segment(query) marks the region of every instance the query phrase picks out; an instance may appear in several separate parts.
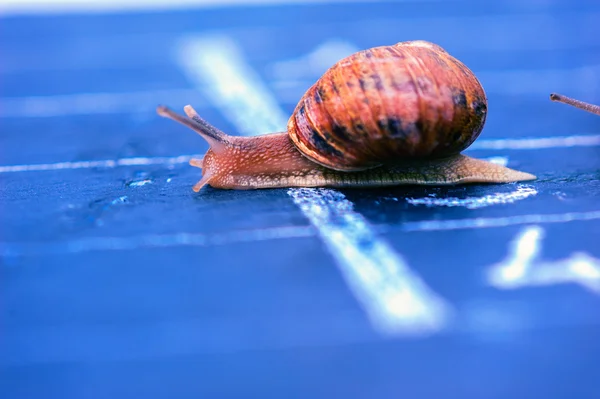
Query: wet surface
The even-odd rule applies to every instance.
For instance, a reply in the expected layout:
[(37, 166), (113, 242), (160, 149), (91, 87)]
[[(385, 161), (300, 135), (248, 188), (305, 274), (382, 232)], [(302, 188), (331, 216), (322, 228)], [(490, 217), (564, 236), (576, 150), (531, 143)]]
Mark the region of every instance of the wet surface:
[[(547, 99), (554, 91), (599, 104), (600, 5), (591, 1), (496, 2), (483, 8), (470, 1), (250, 7), (110, 15), (5, 17), (0, 25), (2, 62), (0, 68), (0, 243), (1, 319), (0, 394), (3, 398), (158, 397), (358, 397), (597, 398), (600, 345), (600, 118)], [(466, 63), (481, 80), (490, 104), (484, 133), (466, 153), (538, 175), (537, 181), (514, 184), (449, 187), (397, 187), (385, 189), (226, 191), (206, 187), (197, 195), (191, 189), (201, 174), (186, 161), (208, 149), (204, 141), (188, 129), (155, 115), (155, 105), (165, 104), (177, 111), (190, 102), (206, 120), (231, 134), (248, 135), (282, 129), (297, 101), (329, 65), (355, 50), (413, 39), (432, 40)]]

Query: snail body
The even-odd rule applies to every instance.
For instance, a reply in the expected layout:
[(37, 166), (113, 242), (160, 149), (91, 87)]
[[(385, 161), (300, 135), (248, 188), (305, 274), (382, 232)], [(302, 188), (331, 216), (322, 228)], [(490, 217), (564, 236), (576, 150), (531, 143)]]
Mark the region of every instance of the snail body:
[(410, 41), (360, 51), (337, 62), (302, 96), (288, 122), (287, 131), (251, 137), (238, 137), (225, 134), (204, 121), (189, 105), (184, 108), (187, 118), (163, 106), (158, 108), (159, 114), (177, 121), (195, 130), (209, 142), (210, 148), (202, 159), (191, 159), (191, 165), (202, 168), (203, 177), (193, 188), (198, 192), (206, 183), (216, 188), (243, 189), (286, 187), (375, 187), (405, 184), (438, 185), (473, 183), (499, 183), (533, 180), (535, 176), (461, 154), (481, 134), (487, 114), (487, 102), (484, 90), (474, 74), (463, 64), (437, 45), (423, 41)]

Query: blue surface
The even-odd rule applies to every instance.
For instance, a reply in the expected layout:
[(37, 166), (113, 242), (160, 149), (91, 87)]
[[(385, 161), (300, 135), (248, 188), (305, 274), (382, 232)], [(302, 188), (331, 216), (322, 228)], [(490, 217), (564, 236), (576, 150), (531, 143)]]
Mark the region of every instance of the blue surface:
[[(547, 263), (563, 259), (578, 251), (600, 259), (600, 218), (588, 216), (600, 211), (600, 145), (532, 150), (470, 150), (473, 157), (507, 156), (508, 166), (537, 174), (540, 179), (530, 185), (538, 194), (516, 202), (479, 208), (414, 206), (406, 198), (480, 197), (515, 191), (515, 185), (432, 188), (413, 187), (342, 191), (378, 235), (387, 241), (427, 283), (457, 310), (457, 319), (448, 329), (426, 337), (384, 336), (374, 329), (317, 232), (283, 189), (239, 193), (205, 188), (199, 195), (190, 191), (200, 172), (186, 164), (73, 169), (0, 173), (0, 244), (1, 318), (0, 398), (62, 398), (146, 397), (150, 398), (307, 397), (395, 398), (402, 397), (521, 398), (600, 398), (600, 318), (598, 293), (571, 282), (503, 291), (482, 283), (484, 269), (505, 259), (511, 241), (525, 228), (538, 225), (545, 230), (541, 256)], [(600, 134), (600, 118), (547, 100), (553, 90), (600, 104), (600, 6), (597, 1), (560, 2), (499, 1), (484, 7), (476, 1), (417, 1), (365, 4), (257, 7), (114, 15), (7, 17), (0, 22), (0, 166), (148, 157), (167, 157), (204, 152), (207, 146), (195, 135), (154, 113), (158, 103), (178, 109), (189, 103), (217, 126), (235, 135), (237, 128), (196, 89), (173, 59), (175, 43), (184, 35), (218, 33), (233, 39), (288, 113), (319, 73), (310, 73), (285, 86), (273, 70), (275, 63), (306, 55), (328, 39), (340, 39), (362, 48), (422, 38), (442, 45), (476, 71), (488, 93), (490, 112), (482, 140)], [(130, 93), (151, 93), (116, 105), (75, 103), (82, 111), (62, 110), (54, 116), (37, 116), (30, 97), (41, 96), (59, 102), (82, 93)], [(495, 220), (523, 215), (523, 221), (497, 227), (424, 230), (420, 221)], [(586, 214), (590, 219), (559, 223), (526, 215)], [(196, 245), (164, 242), (180, 233), (194, 236)], [(269, 231), (291, 232), (291, 238), (264, 238)], [(548, 79), (532, 79), (545, 72)]]

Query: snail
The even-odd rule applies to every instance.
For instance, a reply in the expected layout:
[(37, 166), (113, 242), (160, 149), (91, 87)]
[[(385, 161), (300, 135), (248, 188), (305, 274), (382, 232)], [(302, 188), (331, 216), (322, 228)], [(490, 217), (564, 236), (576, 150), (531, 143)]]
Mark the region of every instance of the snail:
[(191, 105), (183, 107), (187, 117), (176, 113), (165, 106), (157, 107), (158, 114), (176, 121), (196, 131), (209, 143), (210, 147), (203, 158), (190, 160), (191, 165), (202, 169), (202, 178), (192, 189), (197, 192), (205, 185), (226, 189), (249, 189), (291, 187), (379, 187), (405, 184), (418, 185), (448, 185), (472, 183), (503, 183), (534, 180), (534, 175), (461, 154), (481, 133), (487, 116), (487, 99), (483, 87), (471, 70), (438, 45), (427, 41), (416, 40), (362, 50), (339, 61), (330, 68), (302, 96), (288, 122), (286, 132), (272, 133), (251, 137), (229, 136), (201, 118)]

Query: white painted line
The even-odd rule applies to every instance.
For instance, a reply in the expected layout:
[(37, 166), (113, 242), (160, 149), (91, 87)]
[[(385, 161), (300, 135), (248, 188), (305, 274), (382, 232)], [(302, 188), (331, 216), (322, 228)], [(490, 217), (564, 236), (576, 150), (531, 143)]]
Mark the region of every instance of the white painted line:
[(600, 210), (585, 212), (572, 212), (557, 214), (531, 214), (492, 218), (452, 219), (454, 220), (437, 220), (414, 222), (407, 222), (401, 225), (401, 231), (442, 231), (453, 230), (503, 227), (517, 225), (566, 223), (576, 221), (587, 221), (600, 219)]
[[(122, 166), (131, 166), (187, 163), (193, 157), (200, 156), (196, 155), (185, 155), (169, 157), (146, 157), (126, 158), (115, 160), (96, 160), (39, 164), (5, 165), (0, 167), (0, 173), (43, 171), (94, 168), (112, 168)], [(592, 146), (600, 146), (600, 135), (588, 135), (586, 136), (574, 136), (558, 138), (516, 139), (483, 140), (473, 145), (475, 150), (529, 150), (555, 148), (566, 148)], [(257, 125), (252, 123), (252, 119), (245, 115), (242, 119), (238, 118), (238, 130), (244, 134), (256, 134)], [(506, 165), (508, 158), (504, 156), (485, 158), (491, 162)], [(272, 128), (261, 133), (280, 130), (280, 125), (271, 124), (265, 128)], [(223, 113), (235, 112), (235, 107), (230, 107), (227, 111), (224, 104)]]
[[(319, 233), (328, 250), (333, 256), (345, 279), (377, 330), (385, 334), (432, 333), (444, 328), (450, 313), (450, 306), (427, 286), (406, 264), (387, 242), (378, 237), (364, 217), (353, 210), (353, 205), (341, 194), (334, 190), (304, 189), (290, 189), (288, 193)], [(201, 90), (208, 90), (218, 106), (242, 134), (248, 135), (285, 130), (287, 117), (256, 72), (248, 66), (235, 43), (225, 37), (188, 38), (180, 47), (180, 61), (187, 74)]]
[(519, 96), (535, 94), (543, 97), (542, 100), (547, 100), (550, 92), (569, 92), (577, 96), (597, 96), (597, 88), (600, 84), (600, 64), (591, 64), (572, 68), (538, 69), (520, 70), (510, 69), (499, 71), (477, 71), (477, 77), (482, 83), (487, 93), (502, 93), (506, 95)]
[(82, 115), (109, 114), (143, 112), (154, 112), (158, 103), (179, 103), (193, 99), (194, 105), (200, 109), (204, 104), (203, 99), (199, 97), (197, 90), (187, 89), (172, 89), (170, 90), (161, 90), (113, 93), (109, 92), (83, 93), (47, 96), (17, 97), (0, 99), (0, 118), (31, 118)]
[(319, 235), (334, 257), (348, 285), (365, 308), (374, 324), (379, 330), (387, 333), (412, 332), (418, 333), (436, 331), (442, 329), (447, 321), (450, 309), (444, 300), (430, 288), (386, 242), (376, 236), (366, 219), (361, 215), (353, 210), (353, 204), (339, 192), (329, 189), (320, 189), (304, 188), (302, 189), (289, 189), (288, 193), (310, 221), (317, 228)]
[[(321, 234), (312, 226), (282, 226), (253, 230), (242, 230), (208, 234), (192, 233), (161, 234), (121, 237), (92, 237), (63, 242), (26, 243), (10, 242), (0, 243), (0, 256), (11, 257), (33, 256), (79, 252), (133, 250), (158, 247), (163, 248), (182, 246), (209, 246), (281, 239), (314, 237)], [(547, 215), (523, 215), (520, 219), (496, 218), (465, 219), (448, 221), (453, 226), (445, 225), (438, 229), (429, 228), (424, 229), (414, 228), (414, 225), (428, 223), (426, 222), (416, 222), (402, 225), (400, 230), (417, 231), (429, 231), (480, 228), (498, 228), (515, 225), (526, 225), (534, 222), (545, 223), (564, 223), (575, 221), (600, 220), (600, 210), (577, 214)], [(328, 189), (325, 195), (338, 195), (342, 196), (334, 205), (338, 209), (332, 212), (328, 208), (331, 204), (319, 204), (316, 200), (317, 207), (312, 209), (307, 217), (317, 214), (325, 220), (315, 219), (315, 222), (325, 225), (334, 225), (345, 209), (351, 209), (353, 205), (339, 193)], [(376, 225), (371, 227), (372, 232), (383, 233), (398, 230), (387, 225)], [(350, 216), (353, 225), (368, 225), (362, 216), (354, 212)], [(113, 205), (126, 202), (128, 197), (123, 196), (111, 201)], [(293, 199), (301, 207), (306, 205), (301, 196), (295, 194), (298, 198)], [(290, 195), (296, 191), (312, 196), (310, 189), (292, 190)], [(354, 242), (363, 242), (360, 230), (354, 237)], [(460, 222), (460, 226), (455, 225)]]
[(192, 233), (161, 234), (121, 237), (93, 237), (63, 242), (31, 243), (0, 243), (0, 256), (7, 257), (40, 256), (67, 253), (76, 253), (98, 251), (117, 251), (134, 250), (148, 248), (164, 248), (184, 246), (209, 246), (282, 239), (313, 237), (317, 234), (312, 226), (284, 226), (252, 230), (242, 230), (208, 234)]
[(541, 242), (545, 232), (540, 226), (532, 226), (525, 229), (514, 239), (509, 248), (509, 253), (505, 259), (489, 268), (486, 278), (488, 284), (500, 289), (515, 289), (527, 287), (552, 285), (570, 283), (576, 283), (595, 293), (600, 295), (600, 259), (595, 258), (584, 252), (576, 252), (567, 258), (555, 261), (541, 261)]
[(468, 150), (526, 150), (539, 149), (562, 148), (579, 147), (600, 146), (600, 134), (591, 134), (589, 135), (559, 136), (555, 137), (526, 138), (512, 139), (492, 139), (475, 141)]
[(384, 0), (171, 0), (167, 1), (161, 0), (105, 0), (97, 1), (75, 0), (3, 0), (0, 4), (0, 15), (58, 14), (71, 13), (95, 13), (145, 11), (162, 11), (184, 9), (196, 9), (221, 8), (239, 6), (265, 6), (274, 5), (307, 4), (346, 3), (352, 2), (361, 3), (372, 3)]
[(526, 270), (534, 259), (538, 257), (540, 253), (540, 245), (544, 235), (544, 230), (538, 226), (533, 226), (525, 229), (513, 242), (505, 260), (498, 270), (498, 275), (502, 280), (507, 282), (521, 280), (526, 273)]
[(477, 209), (494, 205), (510, 204), (536, 195), (539, 192), (532, 186), (519, 185), (516, 190), (508, 192), (501, 192), (483, 196), (461, 198), (451, 197), (437, 198), (433, 196), (420, 198), (407, 198), (406, 201), (411, 204), (416, 206), (421, 205), (428, 207), (463, 207), (469, 209)]
[(64, 162), (40, 164), (9, 165), (5, 166), (0, 166), (0, 173), (22, 172), (41, 171), (69, 170), (78, 169), (101, 168), (111, 168), (131, 166), (158, 165), (174, 165), (186, 163), (195, 155), (182, 155), (173, 157), (140, 157), (124, 158), (113, 160), (80, 161), (70, 162)]

